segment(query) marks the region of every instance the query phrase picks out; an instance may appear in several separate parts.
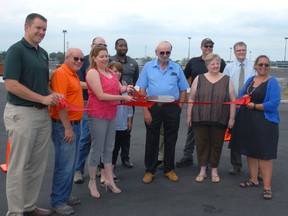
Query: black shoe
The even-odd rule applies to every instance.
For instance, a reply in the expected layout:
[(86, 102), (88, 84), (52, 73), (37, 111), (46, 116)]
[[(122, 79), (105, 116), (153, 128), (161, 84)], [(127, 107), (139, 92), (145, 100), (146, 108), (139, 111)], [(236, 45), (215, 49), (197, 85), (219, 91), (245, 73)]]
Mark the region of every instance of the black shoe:
[(231, 168), (233, 169), (229, 170), (229, 174), (232, 175), (236, 175), (240, 173), (241, 169), (239, 168)]
[(176, 167), (179, 167), (177, 168), (182, 167), (186, 167), (194, 164), (193, 161), (194, 160), (183, 158), (178, 162), (176, 162)]
[(129, 162), (131, 161), (127, 160), (126, 161), (122, 161), (122, 165), (127, 168), (133, 168), (133, 164)]

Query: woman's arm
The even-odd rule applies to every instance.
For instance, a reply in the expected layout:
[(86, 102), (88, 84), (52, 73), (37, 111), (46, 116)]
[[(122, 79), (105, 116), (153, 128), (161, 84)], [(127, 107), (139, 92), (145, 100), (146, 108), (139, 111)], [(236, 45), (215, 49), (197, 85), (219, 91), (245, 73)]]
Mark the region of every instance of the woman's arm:
[[(90, 87), (93, 92), (99, 100), (108, 101), (115, 101), (120, 100), (131, 101), (133, 97), (129, 96), (115, 95), (108, 94), (103, 92), (102, 84), (101, 83), (99, 74), (95, 69), (91, 69), (87, 72), (86, 81)], [(119, 82), (119, 89), (121, 84)]]
[(199, 76), (197, 76), (194, 80), (191, 86), (190, 91), (189, 97), (188, 100), (188, 105), (187, 110), (186, 121), (187, 127), (190, 127), (192, 123), (191, 121), (192, 119), (192, 115), (193, 103), (195, 99), (196, 92), (198, 83), (198, 80)]
[[(234, 125), (235, 119), (236, 108), (236, 104), (231, 104), (230, 107), (230, 113), (228, 125), (228, 128), (232, 129)], [(229, 91), (230, 101), (232, 102), (236, 100), (236, 96), (234, 87), (232, 82), (230, 79), (229, 84)]]

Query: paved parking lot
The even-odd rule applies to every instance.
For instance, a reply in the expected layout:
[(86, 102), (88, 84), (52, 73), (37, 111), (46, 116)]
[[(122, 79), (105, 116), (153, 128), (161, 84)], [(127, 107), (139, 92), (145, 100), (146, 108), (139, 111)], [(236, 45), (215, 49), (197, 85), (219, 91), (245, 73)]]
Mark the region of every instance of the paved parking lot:
[[(142, 178), (145, 170), (144, 163), (144, 156), (145, 130), (141, 108), (136, 108), (132, 137), (131, 148), (131, 160), (135, 165), (133, 169), (129, 169), (122, 167), (120, 163), (116, 166), (116, 173), (121, 180), (117, 185), (124, 191), (120, 194), (115, 194), (107, 192), (102, 188), (100, 188), (101, 198), (97, 199), (90, 197), (86, 181), (80, 185), (74, 185), (73, 194), (81, 198), (82, 202), (76, 209), (75, 215), (80, 216), (90, 216), (94, 215), (109, 216), (125, 216), (129, 215), (146, 216), (163, 215), (167, 216), (184, 215), (197, 215), (204, 216), (209, 215), (246, 216), (287, 215), (288, 209), (288, 188), (286, 184), (288, 179), (287, 162), (288, 149), (287, 145), (288, 133), (288, 104), (281, 104), (280, 109), (280, 115), (281, 119), (280, 128), (280, 136), (278, 152), (278, 158), (274, 163), (273, 183), (272, 183), (274, 196), (272, 201), (263, 200), (261, 196), (262, 188), (255, 188), (243, 189), (239, 187), (239, 182), (248, 179), (247, 166), (244, 156), (243, 158), (244, 164), (243, 171), (238, 176), (231, 176), (227, 173), (230, 167), (229, 156), (229, 151), (225, 142), (219, 168), (219, 174), (222, 181), (218, 184), (213, 184), (208, 177), (201, 185), (194, 180), (198, 173), (198, 169), (197, 165), (185, 168), (178, 168), (174, 171), (180, 176), (180, 181), (176, 183), (168, 181), (160, 170), (156, 174), (154, 181), (148, 185), (142, 183)], [(51, 186), (54, 161), (54, 152), (53, 145), (51, 144), (49, 160), (38, 203), (39, 207), (50, 208), (49, 196), (51, 191)], [(5, 163), (5, 158), (7, 136), (3, 123), (3, 110), (5, 103), (6, 92), (3, 84), (0, 83), (0, 108), (1, 112), (0, 131), (0, 163)], [(186, 112), (186, 107), (182, 112), (182, 116), (175, 156), (176, 161), (182, 157), (182, 151), (185, 144), (186, 134), (185, 118)], [(0, 215), (5, 216), (7, 209), (7, 203), (5, 193), (5, 188), (6, 174), (0, 171)]]

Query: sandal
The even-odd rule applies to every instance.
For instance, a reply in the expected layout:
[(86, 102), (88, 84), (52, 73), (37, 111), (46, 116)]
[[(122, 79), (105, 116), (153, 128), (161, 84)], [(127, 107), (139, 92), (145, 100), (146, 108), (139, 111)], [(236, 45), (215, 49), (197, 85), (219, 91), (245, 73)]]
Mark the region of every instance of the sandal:
[(259, 183), (257, 184), (249, 180), (248, 181), (242, 182), (240, 184), (241, 189), (242, 188), (257, 187), (259, 186)]
[(198, 175), (195, 180), (195, 181), (199, 183), (203, 183), (206, 178), (206, 175)]
[(212, 176), (211, 179), (212, 182), (215, 183), (219, 183), (220, 181), (220, 177), (218, 176)]
[(265, 190), (265, 188), (262, 194), (263, 198), (269, 200), (273, 199), (272, 198), (272, 191), (270, 190)]

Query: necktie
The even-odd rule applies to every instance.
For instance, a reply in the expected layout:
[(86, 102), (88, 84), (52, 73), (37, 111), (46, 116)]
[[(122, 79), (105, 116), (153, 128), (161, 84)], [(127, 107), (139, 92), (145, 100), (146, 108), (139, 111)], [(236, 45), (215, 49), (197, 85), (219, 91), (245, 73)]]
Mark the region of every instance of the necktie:
[(242, 62), (240, 65), (239, 83), (238, 84), (238, 96), (240, 94), (242, 87), (243, 89), (244, 83), (244, 67)]

